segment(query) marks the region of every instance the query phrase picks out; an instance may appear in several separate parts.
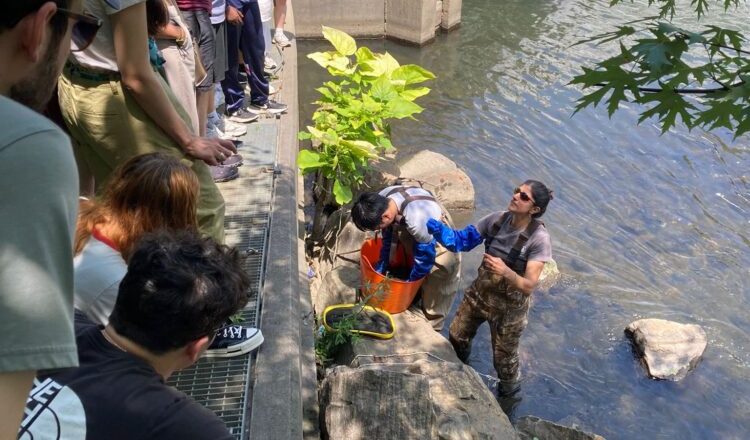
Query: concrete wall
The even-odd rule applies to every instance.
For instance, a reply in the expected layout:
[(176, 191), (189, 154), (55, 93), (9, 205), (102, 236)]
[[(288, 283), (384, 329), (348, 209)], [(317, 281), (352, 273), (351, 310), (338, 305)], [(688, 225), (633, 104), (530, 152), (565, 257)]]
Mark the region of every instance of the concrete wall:
[(385, 37), (420, 45), (425, 44), (433, 40), (440, 28), (449, 30), (454, 28), (460, 24), (462, 0), (294, 0), (296, 14), (296, 36), (300, 38), (322, 38), (321, 25), (333, 27), (344, 31), (355, 37), (381, 38)]

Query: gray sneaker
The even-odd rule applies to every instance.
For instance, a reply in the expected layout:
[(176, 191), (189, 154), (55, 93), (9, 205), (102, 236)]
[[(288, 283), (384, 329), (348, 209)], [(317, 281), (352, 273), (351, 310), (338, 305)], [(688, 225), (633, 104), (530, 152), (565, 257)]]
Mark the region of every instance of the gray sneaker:
[(228, 114), (226, 119), (233, 122), (240, 123), (249, 123), (257, 120), (259, 116), (250, 112), (245, 109), (240, 109), (234, 113)]
[(239, 154), (233, 154), (233, 155), (226, 159), (222, 162), (220, 163), (219, 167), (226, 167), (237, 168), (243, 165), (243, 157)]
[(260, 105), (256, 104), (252, 104), (247, 107), (247, 111), (254, 114), (259, 115), (263, 113), (266, 113), (274, 115), (283, 113), (287, 111), (287, 105), (279, 103), (275, 101), (269, 99), (265, 104)]
[(235, 179), (239, 177), (239, 172), (237, 168), (238, 167), (209, 166), (212, 178), (217, 183), (230, 181)]

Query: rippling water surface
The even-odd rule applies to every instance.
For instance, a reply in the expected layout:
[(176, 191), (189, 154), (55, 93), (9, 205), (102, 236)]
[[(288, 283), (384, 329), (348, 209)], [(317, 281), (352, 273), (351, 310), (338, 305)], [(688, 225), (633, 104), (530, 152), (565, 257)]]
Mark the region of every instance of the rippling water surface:
[[(393, 140), (403, 154), (429, 148), (450, 157), (471, 177), (477, 194), (475, 219), (506, 206), (513, 186), (527, 178), (542, 180), (556, 191), (544, 219), (553, 239), (553, 254), (564, 277), (552, 288), (534, 293), (534, 305), (521, 344), (523, 384), (522, 399), (511, 416), (532, 415), (583, 427), (611, 439), (750, 439), (750, 352), (750, 135), (734, 141), (730, 132), (674, 129), (662, 136), (651, 120), (637, 126), (638, 107), (626, 107), (609, 120), (604, 109), (588, 109), (571, 118), (572, 108), (581, 91), (566, 85), (582, 64), (602, 59), (607, 49), (590, 45), (570, 47), (575, 41), (652, 12), (639, 3), (607, 8), (607, 1), (464, 0), (462, 28), (421, 49), (380, 41), (361, 41), (375, 50), (388, 50), (403, 63), (418, 63), (438, 74), (431, 94), (420, 102), (426, 109), (417, 122), (395, 123)], [(622, 331), (630, 321), (648, 316), (702, 325), (710, 341), (700, 366), (679, 383), (648, 380)], [(304, 54), (326, 47), (318, 42), (300, 42), (300, 91), (304, 117), (310, 116), (316, 88), (325, 76)], [(493, 374), (488, 329), (480, 329), (470, 362), (480, 373)], [(750, 33), (748, 6), (713, 20)], [(465, 258), (462, 287), (470, 284), (482, 255), (479, 248)]]

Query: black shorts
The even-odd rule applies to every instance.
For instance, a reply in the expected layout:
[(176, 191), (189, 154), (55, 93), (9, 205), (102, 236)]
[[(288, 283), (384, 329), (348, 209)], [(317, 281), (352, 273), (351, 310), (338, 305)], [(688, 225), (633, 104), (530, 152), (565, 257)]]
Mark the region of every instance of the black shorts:
[(214, 83), (218, 83), (225, 79), (225, 72), (229, 69), (227, 54), (226, 29), (226, 21), (217, 24), (213, 24), (213, 28), (215, 32), (215, 49), (216, 47), (214, 66)]

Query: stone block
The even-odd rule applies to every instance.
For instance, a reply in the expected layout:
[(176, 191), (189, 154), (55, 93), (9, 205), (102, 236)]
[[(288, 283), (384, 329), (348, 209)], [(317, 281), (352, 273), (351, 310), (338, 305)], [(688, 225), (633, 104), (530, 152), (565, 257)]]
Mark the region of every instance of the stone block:
[(445, 30), (452, 30), (460, 25), (462, 12), (462, 0), (442, 0), (442, 10), (441, 27)]
[(424, 188), (432, 192), (453, 217), (461, 217), (461, 215), (474, 209), (474, 189), (470, 177), (457, 167), (455, 163), (443, 155), (427, 150), (423, 150), (400, 163), (400, 177), (404, 180), (404, 184), (421, 183)]
[(520, 436), (521, 440), (606, 440), (602, 436), (586, 432), (581, 430), (576, 427), (569, 427), (558, 424), (532, 416), (524, 416), (519, 419), (516, 424), (516, 429)]
[(435, 37), (434, 17), (437, 0), (386, 0), (385, 16), (386, 22), (386, 37), (411, 43), (418, 45), (422, 45), (432, 41)]
[(337, 28), (355, 37), (383, 38), (385, 34), (385, 7), (384, 0), (295, 0), (294, 5), (295, 26), (296, 36), (302, 38), (322, 38), (321, 25)]
[(705, 332), (700, 326), (693, 324), (683, 324), (661, 319), (640, 319), (629, 324), (625, 331), (632, 339), (639, 354), (641, 354), (651, 377), (675, 381), (681, 380), (698, 364), (707, 345), (707, 337)]

